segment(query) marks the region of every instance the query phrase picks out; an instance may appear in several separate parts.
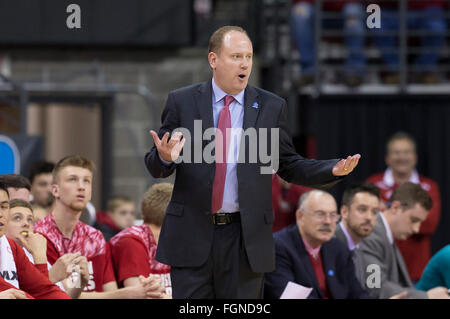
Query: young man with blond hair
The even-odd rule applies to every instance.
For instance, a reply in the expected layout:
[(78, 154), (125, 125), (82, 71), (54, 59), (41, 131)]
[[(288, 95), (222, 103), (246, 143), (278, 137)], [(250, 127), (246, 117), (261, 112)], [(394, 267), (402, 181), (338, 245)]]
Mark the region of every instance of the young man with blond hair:
[(141, 206), (144, 224), (139, 226), (133, 226), (121, 232), (113, 237), (110, 241), (113, 264), (118, 282), (125, 287), (135, 285), (139, 283), (139, 276), (158, 275), (165, 289), (165, 298), (172, 296), (172, 290), (170, 276), (170, 266), (158, 262), (155, 257), (159, 236), (165, 213), (171, 197), (173, 189), (173, 185), (168, 183), (160, 183), (152, 186), (144, 195)]
[(45, 236), (47, 240), (47, 253), (48, 261), (52, 264), (61, 256), (67, 253), (74, 253), (79, 252), (88, 259), (90, 279), (80, 298), (144, 298), (160, 294), (155, 288), (160, 283), (142, 278), (140, 285), (118, 289), (115, 279), (110, 256), (110, 251), (101, 232), (79, 220), (81, 213), (91, 199), (94, 168), (94, 163), (83, 157), (75, 155), (63, 158), (56, 164), (53, 173), (52, 193), (55, 198), (54, 208), (51, 214), (35, 224), (35, 230)]

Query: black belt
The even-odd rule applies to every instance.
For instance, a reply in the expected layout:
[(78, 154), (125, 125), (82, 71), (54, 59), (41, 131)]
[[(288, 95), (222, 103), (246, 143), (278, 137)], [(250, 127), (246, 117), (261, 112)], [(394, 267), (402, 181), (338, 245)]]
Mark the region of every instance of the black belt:
[(225, 225), (234, 222), (238, 222), (241, 220), (240, 216), (240, 212), (226, 213), (217, 212), (217, 213), (212, 215), (212, 220), (213, 224), (218, 225)]

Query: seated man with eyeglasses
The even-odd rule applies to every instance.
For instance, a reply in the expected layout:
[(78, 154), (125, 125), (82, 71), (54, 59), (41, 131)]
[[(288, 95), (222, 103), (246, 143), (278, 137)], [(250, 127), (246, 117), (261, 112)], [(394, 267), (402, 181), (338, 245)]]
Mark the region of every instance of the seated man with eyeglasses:
[(332, 195), (324, 191), (318, 190), (313, 190), (305, 193), (300, 197), (298, 208), (296, 212), (296, 224), (289, 226), (274, 234), (276, 261), (275, 271), (265, 274), (265, 298), (280, 298), (289, 281), (313, 289), (307, 299), (360, 299), (369, 297), (357, 279), (351, 253), (341, 241), (333, 237), (339, 217), (336, 202)]

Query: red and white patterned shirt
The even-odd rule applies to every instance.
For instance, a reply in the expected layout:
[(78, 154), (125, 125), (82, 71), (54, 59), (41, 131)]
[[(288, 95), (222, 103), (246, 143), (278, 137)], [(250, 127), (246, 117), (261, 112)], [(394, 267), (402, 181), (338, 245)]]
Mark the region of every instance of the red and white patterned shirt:
[(172, 292), (170, 276), (170, 266), (159, 262), (155, 259), (157, 244), (149, 227), (145, 225), (133, 226), (128, 228), (111, 238), (108, 244), (110, 245), (113, 265), (118, 283), (121, 287), (125, 279), (132, 277), (136, 277), (140, 275), (147, 277), (151, 274), (159, 274), (166, 291), (166, 294), (171, 295)]
[(51, 214), (37, 222), (34, 226), (34, 231), (42, 234), (47, 240), (47, 256), (49, 264), (54, 264), (58, 258), (67, 253), (74, 253), (79, 252), (88, 259), (90, 278), (89, 282), (83, 291), (90, 292), (95, 291), (102, 292), (104, 284), (115, 281), (114, 272), (112, 266), (110, 251), (102, 233), (98, 230), (82, 222), (78, 221), (73, 232), (72, 238), (68, 238), (62, 234), (57, 225), (52, 214)]

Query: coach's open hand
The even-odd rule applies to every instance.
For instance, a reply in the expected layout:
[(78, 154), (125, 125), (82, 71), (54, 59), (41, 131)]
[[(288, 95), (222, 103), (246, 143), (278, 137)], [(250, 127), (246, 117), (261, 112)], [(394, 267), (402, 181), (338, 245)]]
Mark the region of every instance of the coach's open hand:
[(361, 157), (360, 153), (352, 156), (348, 156), (347, 159), (343, 159), (336, 163), (337, 164), (333, 167), (332, 172), (334, 176), (343, 176), (347, 175), (352, 172), (357, 165), (359, 160)]
[(172, 162), (176, 160), (179, 156), (185, 142), (185, 140), (182, 136), (181, 132), (177, 132), (173, 133), (169, 141), (168, 140), (170, 134), (167, 131), (161, 139), (160, 139), (155, 131), (151, 130), (150, 133), (152, 136), (156, 147), (161, 158), (168, 162)]

